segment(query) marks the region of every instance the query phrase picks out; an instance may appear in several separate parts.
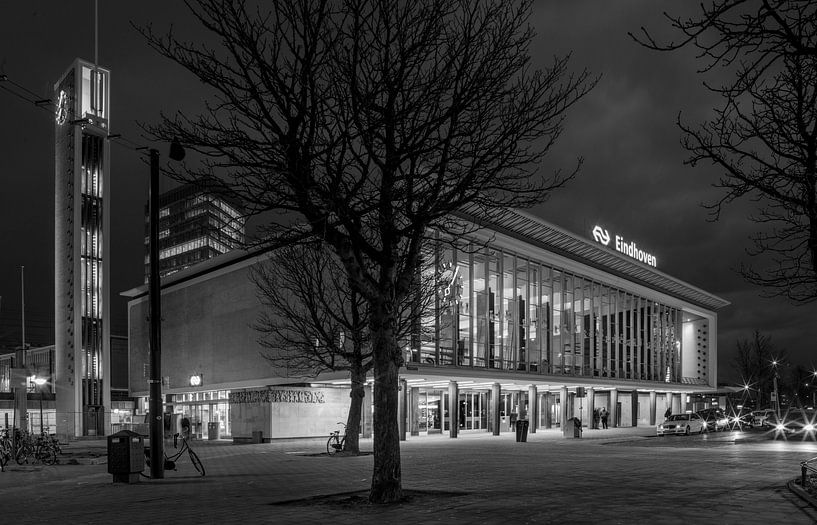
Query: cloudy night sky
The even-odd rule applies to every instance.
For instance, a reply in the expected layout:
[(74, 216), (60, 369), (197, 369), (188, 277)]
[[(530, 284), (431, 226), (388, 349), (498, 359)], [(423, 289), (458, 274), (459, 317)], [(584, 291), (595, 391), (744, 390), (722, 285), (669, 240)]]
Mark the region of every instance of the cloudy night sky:
[[(755, 205), (749, 200), (733, 203), (717, 222), (709, 222), (702, 202), (712, 202), (722, 194), (712, 186), (720, 173), (709, 165), (685, 166), (676, 117), (693, 124), (708, 118), (720, 101), (702, 87), (704, 79), (718, 83), (716, 76), (699, 76), (693, 48), (667, 54), (648, 50), (634, 43), (627, 34), (645, 26), (660, 38), (679, 40), (662, 17), (664, 9), (677, 14), (678, 2), (646, 0), (588, 1), (536, 1), (531, 22), (537, 33), (531, 52), (536, 65), (546, 67), (554, 57), (572, 53), (572, 68), (602, 75), (598, 86), (569, 112), (564, 134), (540, 170), (572, 169), (578, 156), (585, 160), (577, 178), (532, 212), (555, 225), (589, 239), (596, 224), (622, 235), (658, 258), (658, 270), (728, 300), (733, 304), (719, 311), (719, 381), (738, 381), (729, 371), (737, 340), (750, 338), (755, 330), (771, 337), (776, 348), (787, 351), (791, 364), (816, 365), (817, 305), (795, 306), (781, 299), (761, 299), (759, 289), (746, 284), (734, 270), (741, 262), (751, 262), (746, 253), (755, 224), (746, 220)], [(21, 266), (25, 266), (25, 324), (27, 344), (52, 344), (54, 311), (54, 115), (5, 90), (0, 90), (0, 175), (4, 183), (0, 195), (2, 254), (0, 261), (0, 347), (20, 345), (22, 327)], [(173, 25), (182, 35), (195, 39), (203, 33), (186, 13), (183, 3), (152, 0), (137, 2), (99, 2), (99, 64), (111, 69), (111, 131), (135, 143), (158, 148), (166, 158), (166, 147), (143, 140), (137, 122), (155, 123), (160, 112), (195, 111), (202, 99), (200, 84), (190, 75), (152, 51), (130, 25), (152, 23), (159, 31)], [(94, 59), (94, 4), (92, 0), (34, 1), (0, 3), (0, 74), (42, 98), (51, 98), (54, 84), (76, 58)], [(144, 156), (128, 147), (111, 144), (112, 332), (127, 335), (126, 303), (118, 294), (144, 282), (144, 207), (147, 200), (149, 171)], [(7, 82), (0, 86), (21, 91)]]

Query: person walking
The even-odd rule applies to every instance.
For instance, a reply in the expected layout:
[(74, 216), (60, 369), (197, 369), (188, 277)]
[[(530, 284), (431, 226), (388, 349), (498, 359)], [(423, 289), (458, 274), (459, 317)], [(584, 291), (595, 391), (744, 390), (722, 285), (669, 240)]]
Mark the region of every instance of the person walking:
[(606, 407), (602, 407), (600, 415), (603, 430), (604, 429), (608, 429), (608, 419), (609, 413)]
[(669, 418), (672, 413), (672, 411), (670, 407), (667, 407), (667, 409), (664, 414), (664, 418), (667, 419)]
[(595, 408), (593, 412), (593, 424), (592, 428), (595, 429), (599, 429), (600, 413), (599, 415), (600, 410), (599, 408)]

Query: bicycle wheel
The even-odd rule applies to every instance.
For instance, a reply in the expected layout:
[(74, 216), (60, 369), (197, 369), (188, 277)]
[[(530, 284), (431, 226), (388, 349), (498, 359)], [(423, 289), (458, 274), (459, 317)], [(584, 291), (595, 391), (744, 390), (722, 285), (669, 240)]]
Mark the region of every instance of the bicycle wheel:
[(192, 449), (188, 448), (189, 457), (192, 463), (201, 476), (205, 476), (205, 469), (201, 461), (196, 453)]
[(15, 456), (15, 460), (18, 465), (22, 465), (28, 462), (28, 457), (33, 454), (33, 450), (31, 449), (30, 445), (24, 444), (18, 448), (17, 452)]
[(327, 447), (326, 445), (327, 453), (330, 457), (331, 456), (335, 454), (338, 450), (335, 446), (338, 441), (336, 436), (330, 436), (327, 442)]
[(47, 465), (54, 465), (57, 459), (56, 456), (56, 452), (54, 448), (49, 446), (41, 446), (37, 453), (37, 459), (41, 462)]

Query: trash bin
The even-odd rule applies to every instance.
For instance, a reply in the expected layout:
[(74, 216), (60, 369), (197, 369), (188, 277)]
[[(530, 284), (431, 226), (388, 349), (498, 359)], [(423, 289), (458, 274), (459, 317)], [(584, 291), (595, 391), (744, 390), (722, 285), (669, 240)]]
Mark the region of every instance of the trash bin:
[(516, 442), (526, 442), (529, 424), (529, 420), (518, 420), (516, 423)]
[(107, 458), (108, 472), (112, 474), (114, 482), (134, 483), (139, 481), (139, 477), (145, 466), (144, 445), (144, 438), (138, 433), (128, 430), (122, 430), (107, 437)]
[(570, 437), (577, 438), (582, 438), (582, 424), (579, 418), (574, 417), (568, 419), (563, 427), (563, 437), (570, 438)]
[(218, 422), (208, 422), (208, 440), (216, 440), (220, 438), (220, 426)]
[(259, 443), (263, 443), (263, 432), (261, 431), (252, 431), (252, 443), (255, 444)]

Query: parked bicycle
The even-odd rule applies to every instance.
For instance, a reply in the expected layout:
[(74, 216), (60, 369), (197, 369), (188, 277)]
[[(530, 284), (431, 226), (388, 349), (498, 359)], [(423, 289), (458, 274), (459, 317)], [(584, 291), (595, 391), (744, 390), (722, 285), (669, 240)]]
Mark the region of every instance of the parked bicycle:
[(24, 431), (17, 433), (17, 442), (14, 454), (15, 461), (20, 465), (30, 463), (41, 463), (47, 465), (54, 465), (57, 461), (57, 455), (61, 453), (60, 442), (48, 434), (44, 432), (36, 436)]
[[(199, 472), (201, 476), (205, 476), (205, 469), (199, 457), (193, 450), (185, 436), (177, 433), (174, 436), (173, 448), (178, 448), (178, 442), (180, 437), (182, 444), (179, 450), (171, 455), (164, 453), (164, 470), (176, 470), (176, 463), (182, 456), (187, 451), (189, 458), (195, 469)], [(146, 465), (150, 468), (150, 457), (149, 446), (144, 449)]]
[(341, 422), (337, 423), (343, 427), (343, 436), (340, 435), (340, 430), (336, 430), (330, 434), (330, 436), (327, 442), (327, 455), (332, 456), (338, 452), (343, 450), (345, 444), (346, 434), (346, 425)]
[(5, 466), (10, 462), (13, 455), (12, 443), (7, 429), (2, 429), (0, 432), (0, 472), (5, 472)]

